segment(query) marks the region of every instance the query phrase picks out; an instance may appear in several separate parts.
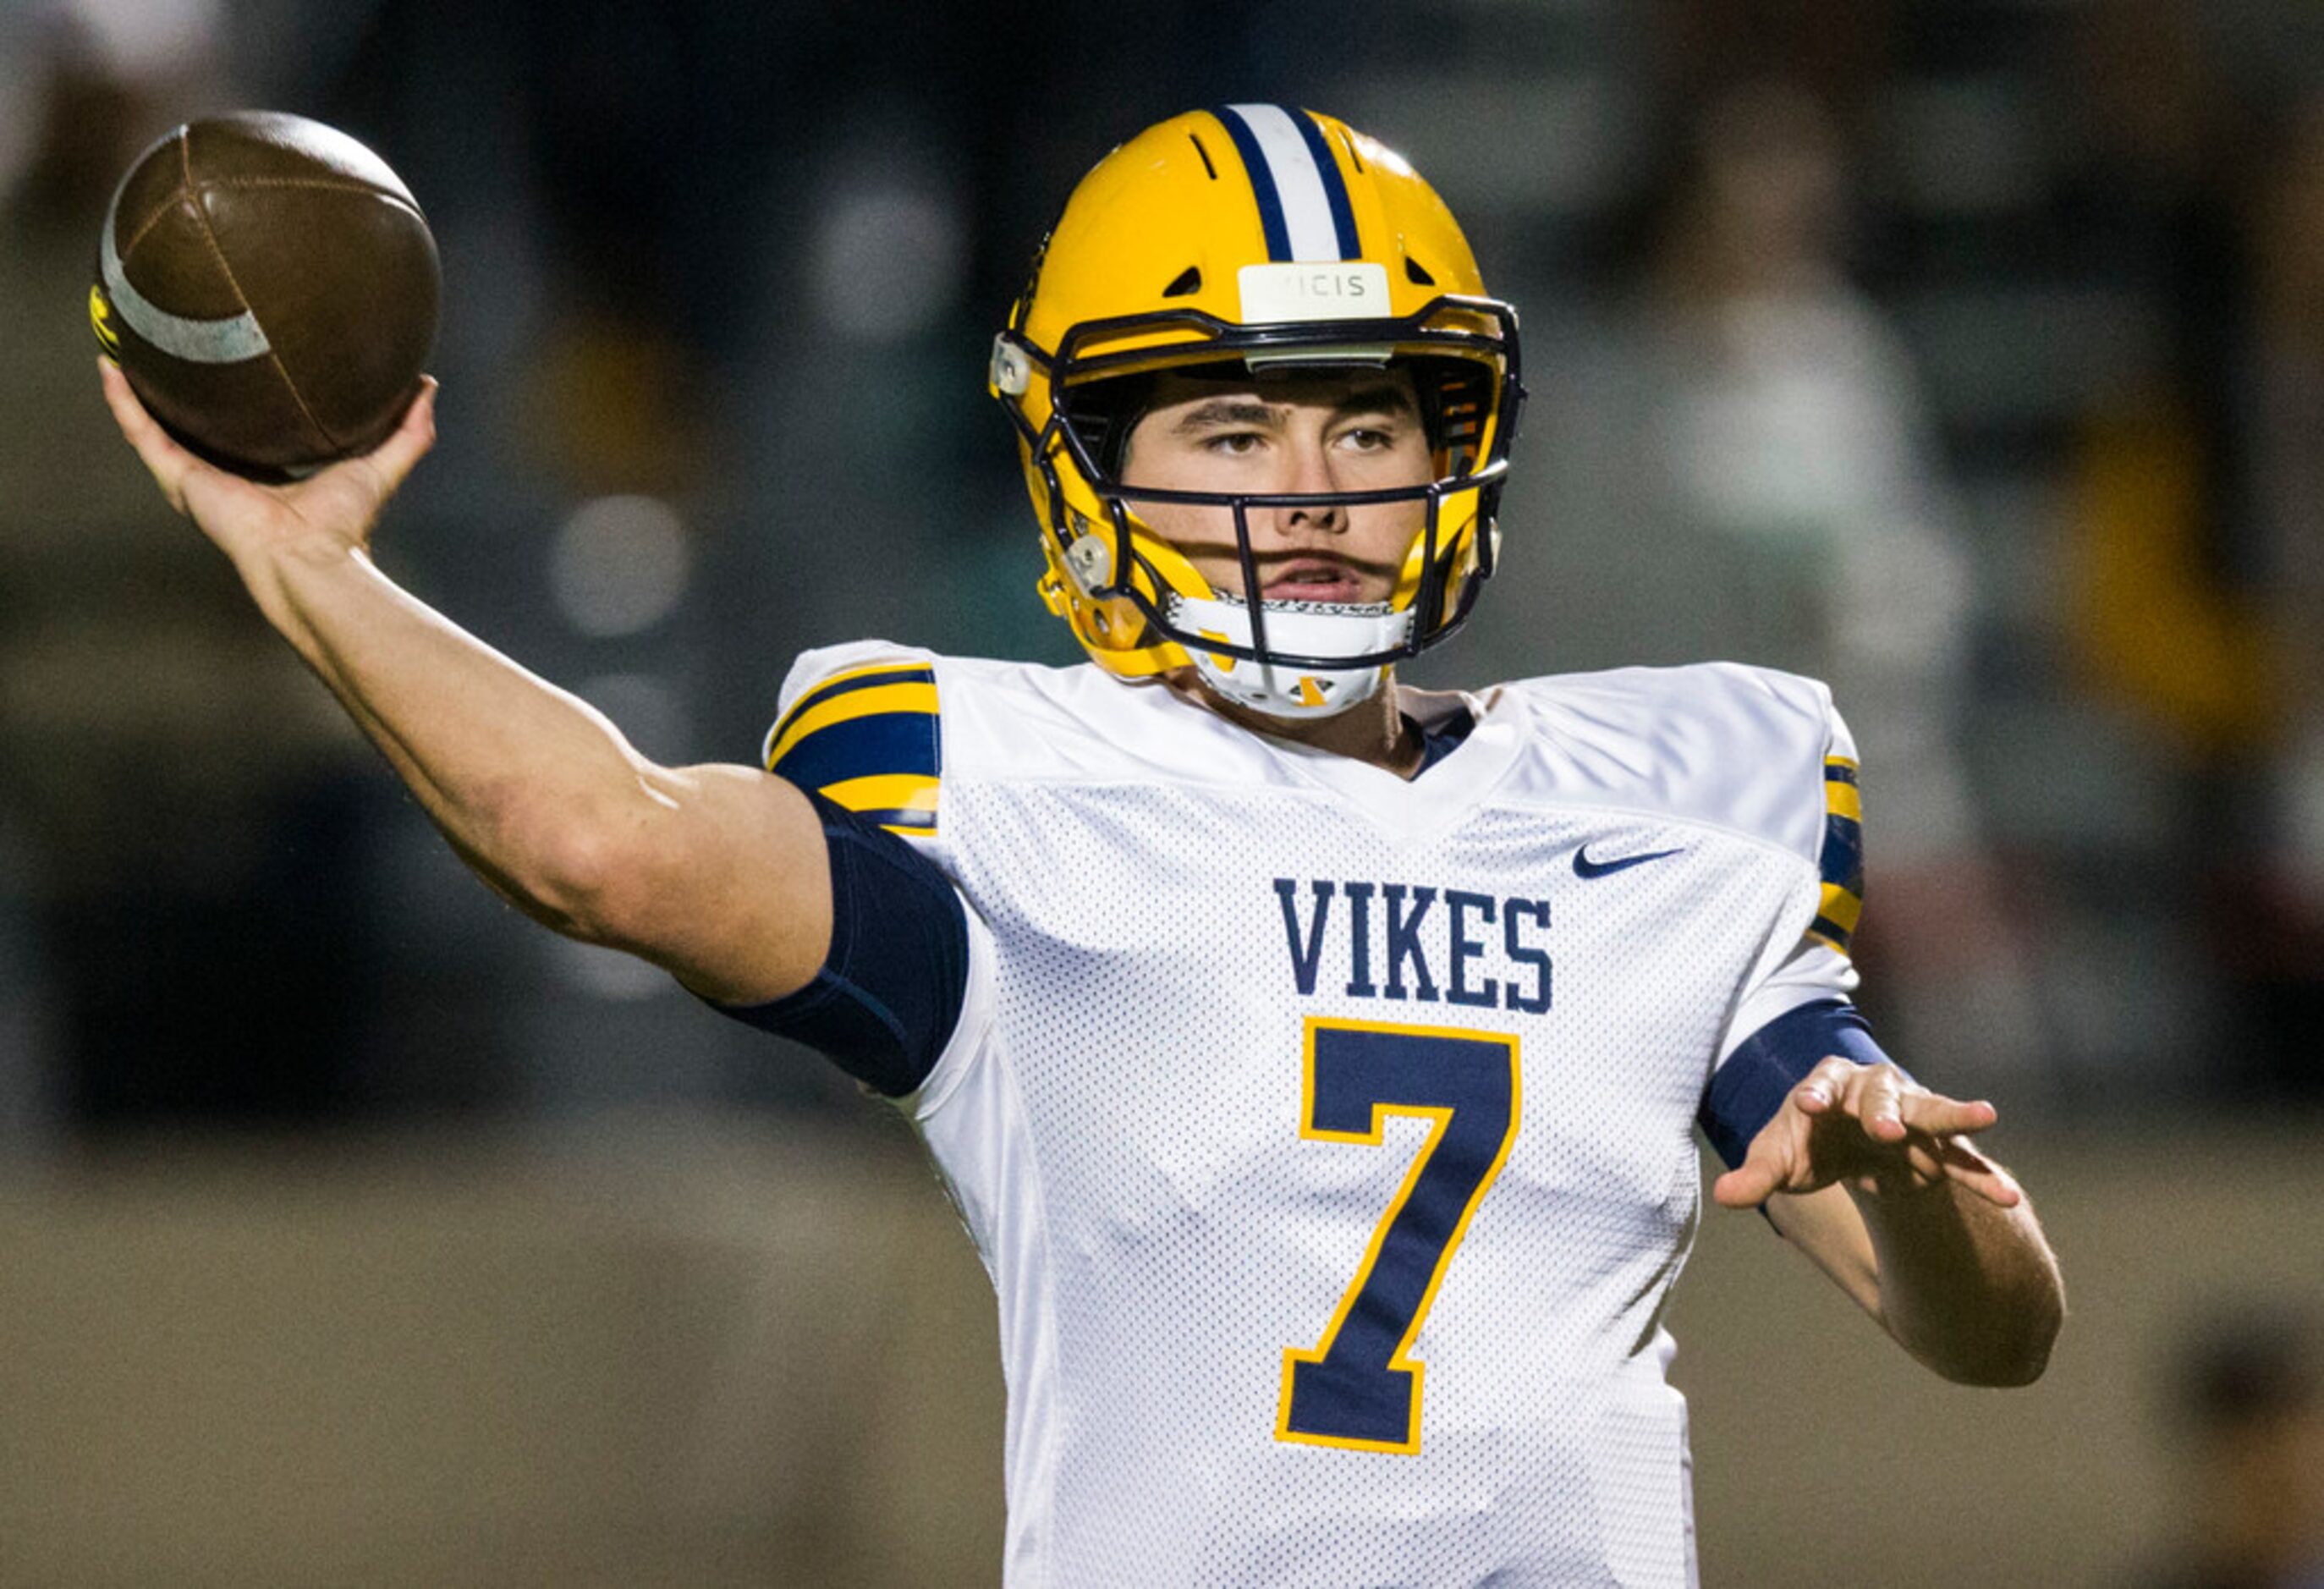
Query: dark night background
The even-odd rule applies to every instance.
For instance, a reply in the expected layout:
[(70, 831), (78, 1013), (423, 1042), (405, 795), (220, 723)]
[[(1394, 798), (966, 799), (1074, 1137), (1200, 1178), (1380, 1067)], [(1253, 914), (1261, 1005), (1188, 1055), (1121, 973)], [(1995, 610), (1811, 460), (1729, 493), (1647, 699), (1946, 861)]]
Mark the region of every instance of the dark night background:
[[(1039, 559), (1006, 424), (982, 390), (989, 339), (1076, 175), (1142, 125), (1194, 105), (1263, 97), (1331, 110), (1409, 155), (1462, 216), (1492, 289), (1521, 308), (1532, 401), (1505, 510), (1506, 564), (1468, 633), (1418, 670), (1433, 683), (1722, 655), (1828, 678), (1864, 752), (1870, 866), (1862, 1002), (1896, 1053), (1934, 1086), (2001, 1104), (2013, 1162), (2198, 1133), (2217, 1164), (2312, 1139), (2324, 1094), (2324, 9), (2290, 0), (1416, 0), (1413, 3), (748, 5), (706, 0), (0, 0), (0, 1143), (24, 1189), (181, 1162), (410, 1151), (678, 1117), (715, 1136), (908, 1162), (908, 1132), (813, 1058), (721, 1021), (641, 965), (554, 940), (476, 888), (192, 530), (169, 517), (101, 408), (82, 308), (106, 198), (137, 149), (193, 114), (260, 105), (337, 124), (383, 152), (426, 207), (445, 266), (440, 438), (378, 535), (382, 565), (493, 644), (600, 705), (658, 760), (749, 760), (796, 651), (860, 635), (1068, 663), (1077, 652), (1031, 591)], [(51, 1548), (24, 1581), (170, 1579), (191, 1558)], [(2274, 1301), (2316, 1298), (2313, 1246), (2244, 1277)], [(2315, 1398), (2259, 1331), (2235, 1359), (2298, 1409)], [(202, 1557), (225, 1576), (306, 1577), (295, 1557)], [(63, 1227), (31, 1188), (15, 1206), (23, 1254)], [(0, 1459), (0, 1522), (37, 1506)], [(2163, 1318), (2122, 1357), (2163, 1362)], [(2145, 1531), (2086, 1552), (2119, 1568)]]

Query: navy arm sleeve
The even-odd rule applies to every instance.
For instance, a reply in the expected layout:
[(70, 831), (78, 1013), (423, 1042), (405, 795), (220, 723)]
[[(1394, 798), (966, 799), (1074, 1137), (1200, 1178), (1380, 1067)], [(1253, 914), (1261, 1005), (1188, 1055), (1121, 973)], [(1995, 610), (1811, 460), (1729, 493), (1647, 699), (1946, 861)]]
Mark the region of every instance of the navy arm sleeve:
[(1713, 1075), (1696, 1118), (1706, 1137), (1729, 1169), (1742, 1164), (1752, 1140), (1775, 1113), (1788, 1093), (1826, 1057), (1839, 1055), (1862, 1066), (1890, 1061), (1854, 1004), (1835, 997), (1805, 1004), (1773, 1020), (1738, 1046)]
[(815, 979), (793, 994), (764, 1003), (741, 1006), (713, 1002), (719, 1012), (816, 1049), (852, 1076), (883, 1095), (900, 1097), (921, 1086), (943, 1052), (962, 1012), (967, 984), (969, 945), (964, 907), (948, 877), (900, 838), (815, 791), (807, 790), (821, 818), (830, 859), (834, 920), (830, 949)]

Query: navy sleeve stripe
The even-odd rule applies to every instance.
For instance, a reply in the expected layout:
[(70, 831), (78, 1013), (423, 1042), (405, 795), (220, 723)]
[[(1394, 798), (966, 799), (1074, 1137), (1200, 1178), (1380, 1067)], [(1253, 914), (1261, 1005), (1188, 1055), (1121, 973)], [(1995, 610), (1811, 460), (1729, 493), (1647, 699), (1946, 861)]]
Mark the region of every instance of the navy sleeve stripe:
[(1767, 1023), (1736, 1049), (1712, 1076), (1696, 1120), (1713, 1148), (1729, 1169), (1742, 1164), (1753, 1138), (1775, 1115), (1788, 1093), (1826, 1057), (1838, 1055), (1863, 1066), (1888, 1061), (1860, 1013), (1848, 1000), (1833, 998), (1800, 1006)]
[(812, 790), (830, 855), (833, 919), (831, 947), (814, 981), (785, 998), (751, 1006), (713, 1004), (724, 1014), (816, 1049), (849, 1074), (881, 1094), (899, 1097), (922, 1086), (952, 1037), (966, 997), (969, 944), (965, 912), (953, 883), (934, 864), (865, 814), (853, 813)]
[(855, 814), (866, 820), (892, 831), (933, 836), (936, 831), (936, 820), (934, 812), (902, 808), (889, 809), (865, 809)]
[(1861, 823), (1837, 814), (1828, 816), (1820, 860), (1821, 881), (1844, 888), (1861, 898), (1864, 885), (1863, 841)]
[(940, 773), (938, 719), (935, 713), (907, 711), (856, 717), (826, 725), (803, 737), (782, 755), (772, 770), (803, 789), (816, 790), (853, 779), (874, 776), (913, 775), (933, 777)]
[(1845, 955), (1852, 947), (1852, 930), (1840, 924), (1828, 916), (1818, 914), (1807, 930), (1811, 935), (1825, 939)]

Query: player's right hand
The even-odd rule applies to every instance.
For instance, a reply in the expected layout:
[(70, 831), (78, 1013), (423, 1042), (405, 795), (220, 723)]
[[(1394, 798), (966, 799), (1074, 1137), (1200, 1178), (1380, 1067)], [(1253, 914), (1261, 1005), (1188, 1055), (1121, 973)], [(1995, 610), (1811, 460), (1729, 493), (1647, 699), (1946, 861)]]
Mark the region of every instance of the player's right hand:
[(240, 566), (252, 557), (287, 551), (302, 543), (335, 543), (341, 549), (364, 549), (383, 507), (435, 439), (434, 413), (437, 383), (428, 376), (398, 428), (374, 451), (327, 467), (304, 479), (283, 485), (261, 485), (208, 464), (177, 444), (144, 408), (116, 364), (99, 358), (100, 381), (117, 424), (175, 511), (190, 518)]

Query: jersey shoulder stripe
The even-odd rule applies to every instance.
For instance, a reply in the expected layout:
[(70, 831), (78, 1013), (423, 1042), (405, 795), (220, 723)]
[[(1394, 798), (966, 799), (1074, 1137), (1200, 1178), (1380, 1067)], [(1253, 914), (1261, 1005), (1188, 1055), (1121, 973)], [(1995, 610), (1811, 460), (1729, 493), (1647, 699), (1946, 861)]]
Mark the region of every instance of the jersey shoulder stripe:
[(767, 769), (892, 832), (911, 836), (932, 836), (936, 827), (943, 757), (936, 673), (929, 660), (894, 657), (849, 667), (845, 656), (809, 652), (794, 670), (783, 708), (765, 742), (763, 759)]
[(1863, 910), (1865, 884), (1861, 796), (1858, 780), (1858, 764), (1852, 757), (1832, 754), (1825, 759), (1825, 830), (1819, 859), (1821, 894), (1819, 911), (1807, 934), (1846, 955)]

